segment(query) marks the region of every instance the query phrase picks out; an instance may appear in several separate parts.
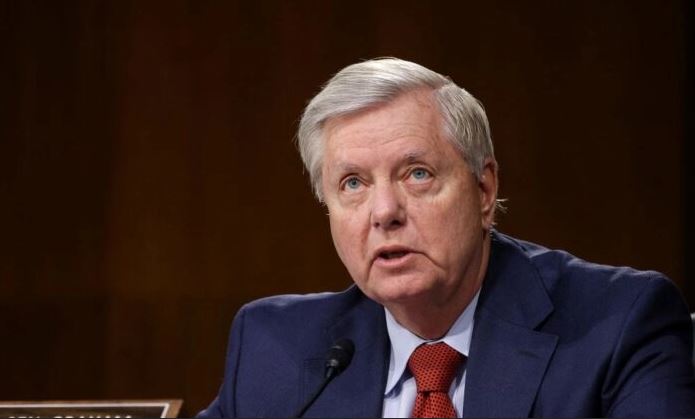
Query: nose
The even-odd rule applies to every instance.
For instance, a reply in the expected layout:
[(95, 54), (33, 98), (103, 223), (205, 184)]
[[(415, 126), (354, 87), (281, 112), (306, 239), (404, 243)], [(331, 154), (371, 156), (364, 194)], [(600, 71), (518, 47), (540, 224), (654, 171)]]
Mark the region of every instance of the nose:
[(373, 190), (371, 198), (371, 223), (373, 227), (386, 230), (392, 230), (404, 225), (406, 221), (406, 213), (402, 196), (394, 185), (388, 184), (376, 185)]

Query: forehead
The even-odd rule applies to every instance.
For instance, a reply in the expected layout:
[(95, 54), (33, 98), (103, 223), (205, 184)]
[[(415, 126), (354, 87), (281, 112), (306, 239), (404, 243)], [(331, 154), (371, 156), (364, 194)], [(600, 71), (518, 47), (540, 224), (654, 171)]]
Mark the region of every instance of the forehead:
[(430, 90), (422, 89), (403, 94), (390, 102), (356, 113), (330, 120), (324, 127), (325, 139), (325, 159), (333, 163), (337, 160), (348, 160), (358, 156), (377, 158), (384, 157), (383, 153), (398, 154), (410, 159), (426, 155), (451, 151), (453, 146), (444, 133), (443, 118)]

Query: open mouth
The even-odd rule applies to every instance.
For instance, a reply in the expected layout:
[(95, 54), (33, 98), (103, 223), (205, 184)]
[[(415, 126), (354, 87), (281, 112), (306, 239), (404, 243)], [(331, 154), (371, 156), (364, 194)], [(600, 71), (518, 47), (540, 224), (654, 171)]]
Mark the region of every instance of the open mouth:
[(410, 252), (406, 251), (395, 251), (393, 252), (383, 252), (379, 253), (379, 258), (388, 260), (400, 258), (408, 254)]

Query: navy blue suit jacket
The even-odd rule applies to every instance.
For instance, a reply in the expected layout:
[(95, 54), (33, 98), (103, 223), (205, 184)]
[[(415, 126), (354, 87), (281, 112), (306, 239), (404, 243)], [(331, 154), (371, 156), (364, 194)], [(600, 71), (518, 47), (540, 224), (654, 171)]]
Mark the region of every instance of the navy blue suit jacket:
[[(692, 331), (688, 310), (675, 286), (660, 274), (591, 264), (563, 252), (550, 250), (494, 232), (490, 260), (477, 308), (467, 370), (463, 415), (467, 417), (498, 417), (695, 416), (695, 383), (691, 361)], [(327, 387), (324, 393), (306, 413), (307, 417), (380, 417), (390, 351), (383, 307), (363, 295), (355, 286), (344, 292), (297, 296), (277, 296), (253, 302), (239, 310), (232, 327), (223, 383), (216, 399), (200, 415), (206, 417), (289, 417), (298, 409), (323, 380), (325, 351), (335, 340), (345, 337), (354, 340), (356, 351), (351, 365)]]

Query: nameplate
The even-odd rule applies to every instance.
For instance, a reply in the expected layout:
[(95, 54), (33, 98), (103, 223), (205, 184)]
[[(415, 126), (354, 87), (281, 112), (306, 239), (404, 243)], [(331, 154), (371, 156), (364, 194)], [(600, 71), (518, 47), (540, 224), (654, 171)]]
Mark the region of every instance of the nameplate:
[(31, 418), (58, 418), (62, 419), (93, 418), (107, 419), (120, 418), (177, 418), (182, 404), (181, 399), (169, 399), (171, 400), (123, 401), (54, 401), (32, 402), (0, 402), (0, 418), (26, 419)]

